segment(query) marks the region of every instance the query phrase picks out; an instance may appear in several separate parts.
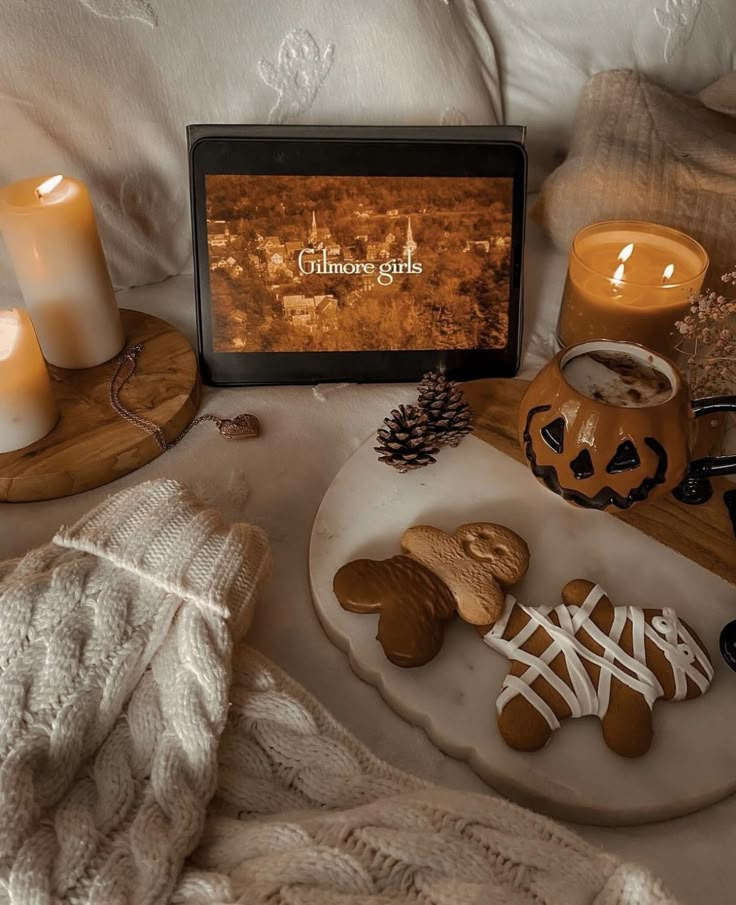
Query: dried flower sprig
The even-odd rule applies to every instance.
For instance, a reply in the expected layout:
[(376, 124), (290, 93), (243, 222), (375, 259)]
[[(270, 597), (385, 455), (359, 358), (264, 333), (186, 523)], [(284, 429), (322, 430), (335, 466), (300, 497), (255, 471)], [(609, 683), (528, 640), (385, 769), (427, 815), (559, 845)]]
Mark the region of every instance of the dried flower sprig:
[[(682, 338), (677, 348), (686, 356), (689, 383), (694, 397), (736, 393), (736, 298), (729, 298), (711, 289), (691, 298), (690, 313), (675, 324)], [(720, 277), (724, 284), (736, 285), (736, 269)]]

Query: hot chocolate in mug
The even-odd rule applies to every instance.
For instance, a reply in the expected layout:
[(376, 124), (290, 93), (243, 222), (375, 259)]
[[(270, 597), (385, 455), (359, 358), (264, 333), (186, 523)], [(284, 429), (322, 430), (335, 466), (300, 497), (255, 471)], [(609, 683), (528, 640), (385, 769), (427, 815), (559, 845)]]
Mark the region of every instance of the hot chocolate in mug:
[(624, 510), (640, 502), (672, 491), (685, 503), (705, 502), (712, 493), (708, 477), (736, 473), (736, 455), (693, 459), (692, 453), (697, 435), (697, 418), (703, 415), (736, 410), (736, 395), (691, 400), (687, 383), (671, 360), (638, 344), (600, 340), (583, 343), (565, 349), (552, 359), (529, 385), (520, 405), (518, 428), (521, 447), (532, 472), (544, 485), (570, 502), (586, 508)]

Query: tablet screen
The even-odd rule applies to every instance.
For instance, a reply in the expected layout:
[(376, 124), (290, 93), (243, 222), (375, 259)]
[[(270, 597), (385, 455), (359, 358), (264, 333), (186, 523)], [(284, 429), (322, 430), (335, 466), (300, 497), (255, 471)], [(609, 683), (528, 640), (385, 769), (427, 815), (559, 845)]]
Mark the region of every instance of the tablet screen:
[(212, 345), (214, 352), (367, 352), (413, 350), (502, 349), (508, 346), (513, 195), (512, 177), (474, 176), (250, 175), (227, 173), (205, 175), (205, 192)]

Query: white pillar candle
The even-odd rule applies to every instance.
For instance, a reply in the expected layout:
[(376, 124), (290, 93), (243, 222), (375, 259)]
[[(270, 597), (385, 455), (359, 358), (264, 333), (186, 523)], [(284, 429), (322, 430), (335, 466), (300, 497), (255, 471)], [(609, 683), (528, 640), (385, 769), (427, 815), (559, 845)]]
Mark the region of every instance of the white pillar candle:
[(0, 453), (21, 449), (46, 435), (54, 426), (58, 417), (58, 412), (45, 362), (41, 352), (31, 320), (27, 312), (19, 309), (0, 310)]
[(0, 227), (15, 268), (16, 275), (45, 357), (51, 364), (64, 368), (86, 368), (100, 364), (114, 357), (124, 345), (124, 334), (89, 195), (83, 183), (73, 178), (56, 176), (48, 178), (23, 179), (0, 190)]

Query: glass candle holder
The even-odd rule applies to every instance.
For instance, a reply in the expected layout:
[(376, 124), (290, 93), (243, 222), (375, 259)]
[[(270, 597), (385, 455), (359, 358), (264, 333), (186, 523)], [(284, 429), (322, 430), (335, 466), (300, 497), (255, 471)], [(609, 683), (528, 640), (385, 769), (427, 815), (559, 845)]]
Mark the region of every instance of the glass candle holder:
[(686, 315), (692, 295), (700, 291), (709, 263), (708, 255), (699, 243), (678, 230), (644, 221), (624, 220), (595, 223), (580, 230), (573, 239), (558, 323), (558, 343), (563, 347), (596, 339), (635, 342), (666, 355), (672, 355), (680, 339), (674, 324)]

